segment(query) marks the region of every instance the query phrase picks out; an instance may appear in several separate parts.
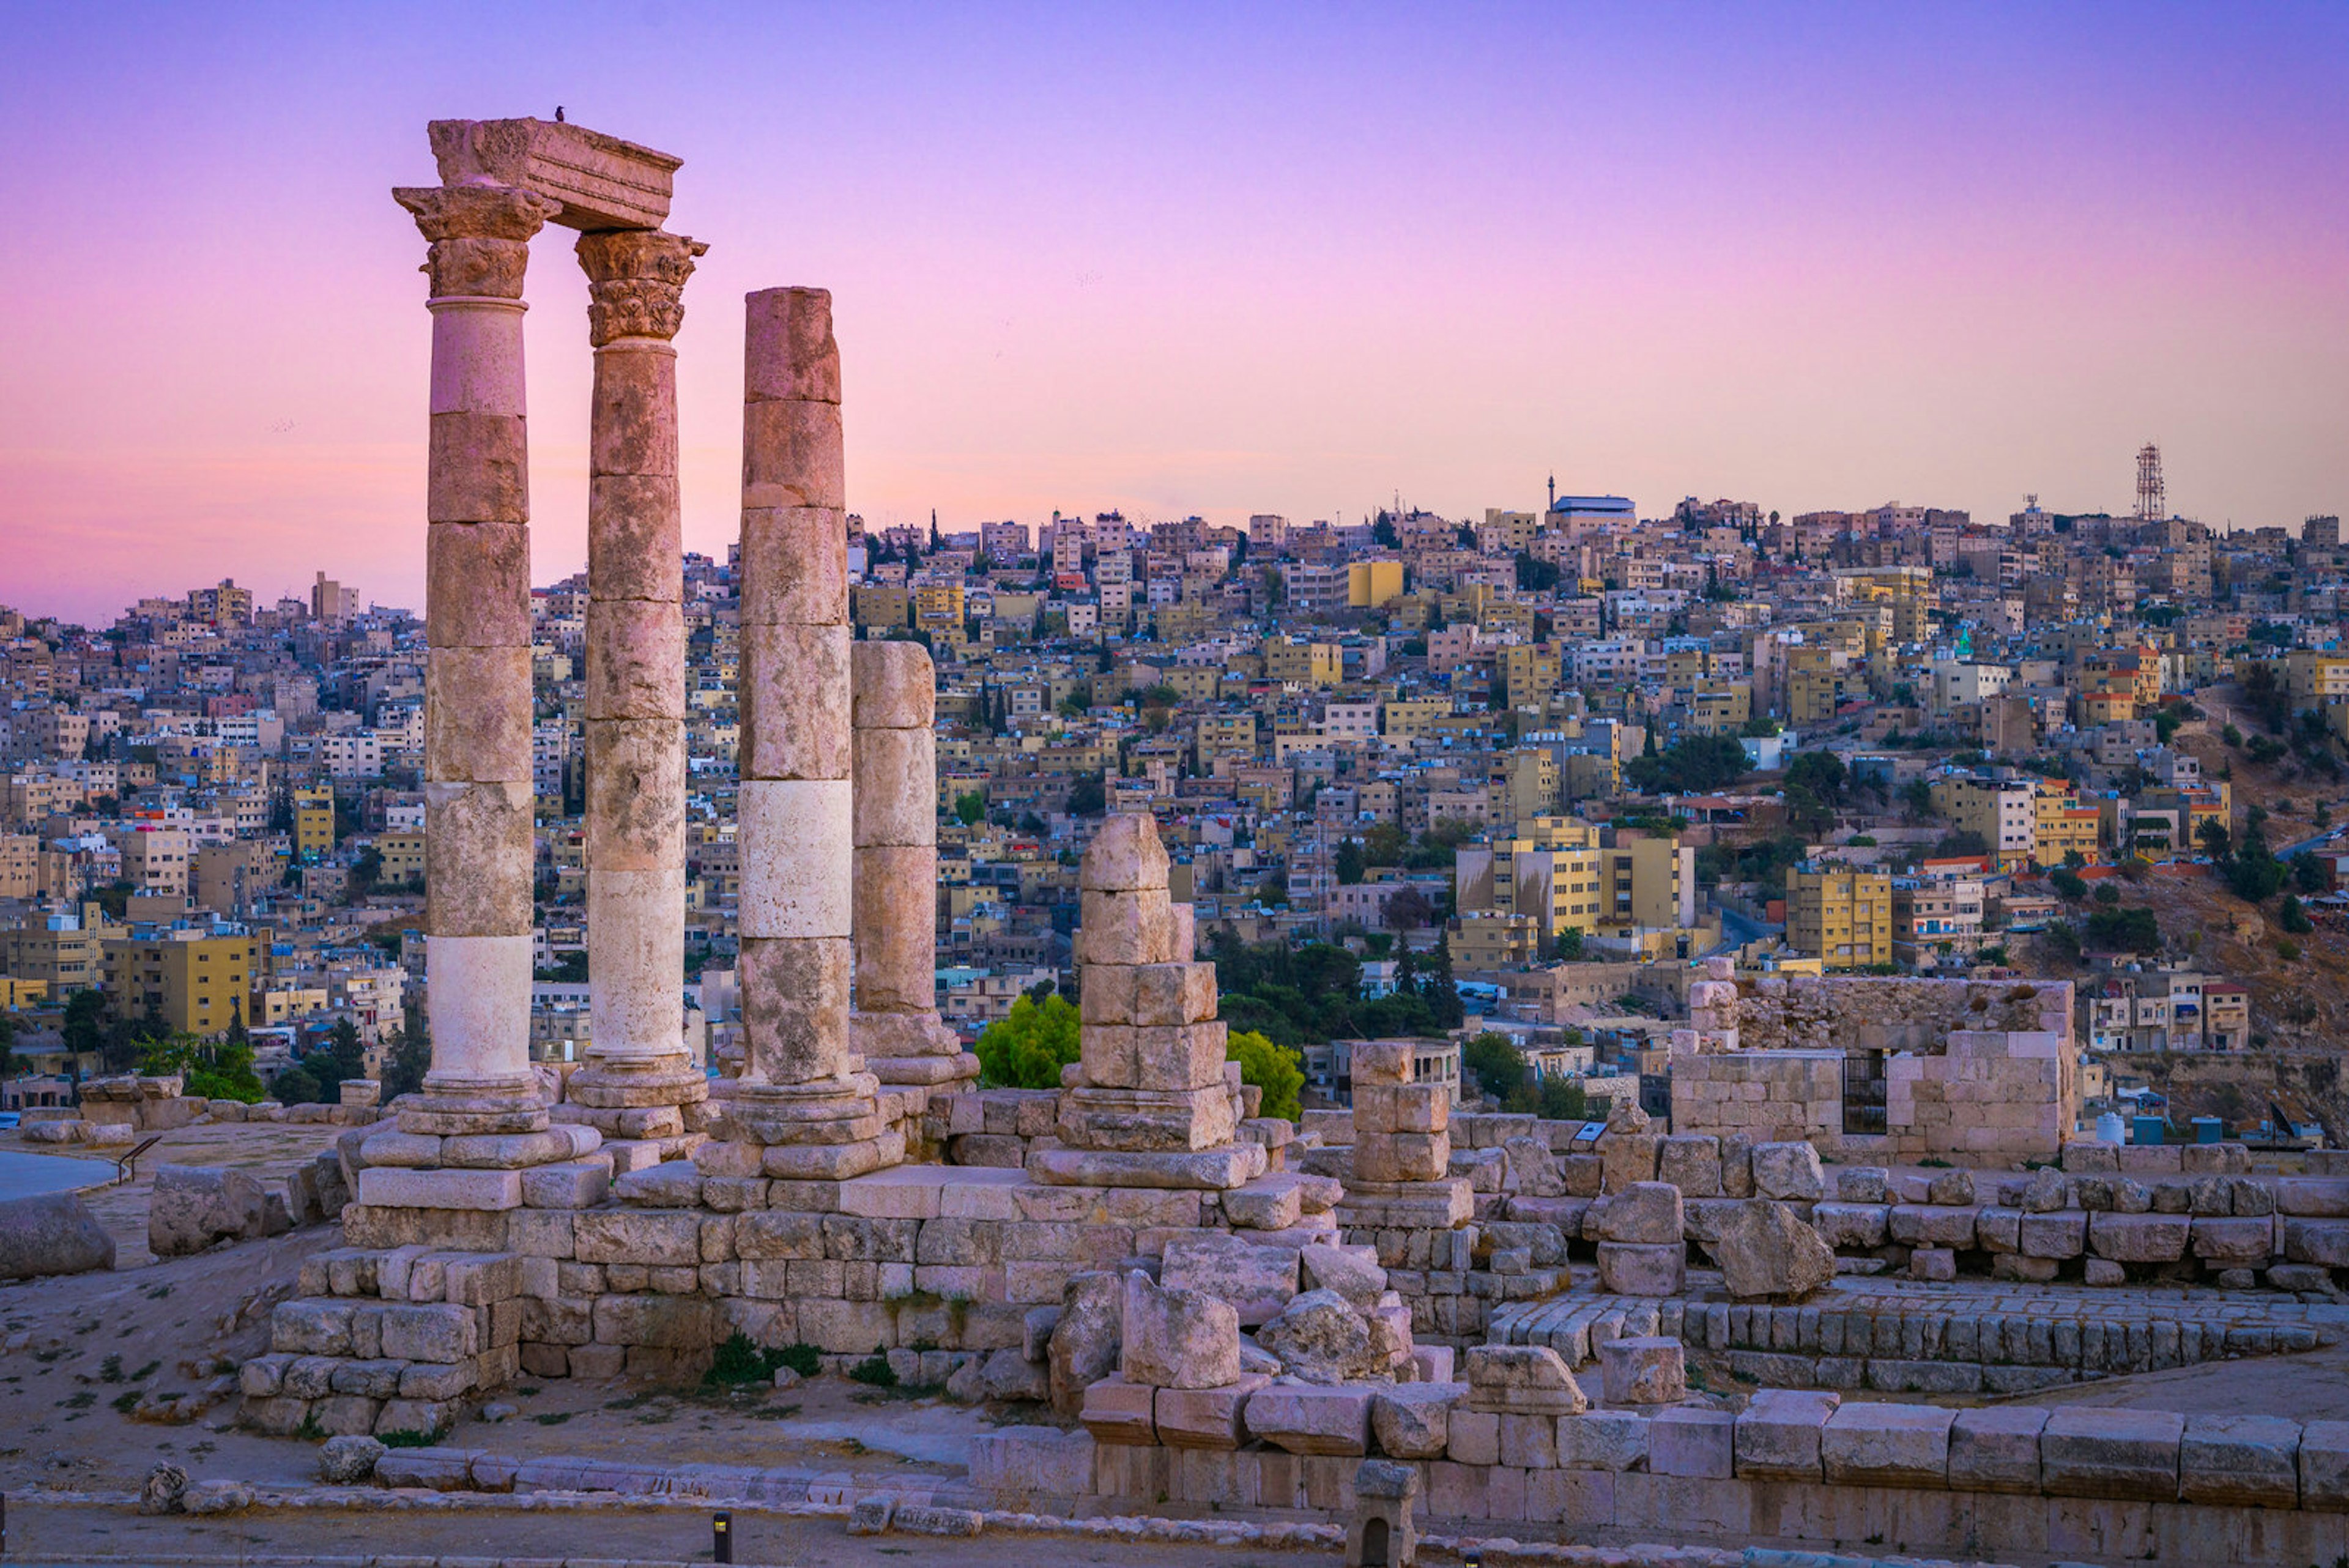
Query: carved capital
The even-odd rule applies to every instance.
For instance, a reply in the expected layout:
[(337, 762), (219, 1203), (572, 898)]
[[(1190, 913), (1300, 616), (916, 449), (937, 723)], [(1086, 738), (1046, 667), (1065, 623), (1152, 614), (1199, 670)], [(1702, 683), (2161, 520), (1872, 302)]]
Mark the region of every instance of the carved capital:
[(623, 337), (673, 338), (682, 323), (681, 289), (694, 270), (694, 259), (707, 252), (707, 244), (661, 230), (608, 230), (581, 235), (575, 249), (589, 279), (591, 344), (598, 348)]
[(500, 185), (472, 185), (395, 189), (394, 199), (412, 214), (429, 248), (426, 270), (433, 296), (476, 296), (520, 298), (531, 238), (562, 208), (558, 201), (530, 192)]

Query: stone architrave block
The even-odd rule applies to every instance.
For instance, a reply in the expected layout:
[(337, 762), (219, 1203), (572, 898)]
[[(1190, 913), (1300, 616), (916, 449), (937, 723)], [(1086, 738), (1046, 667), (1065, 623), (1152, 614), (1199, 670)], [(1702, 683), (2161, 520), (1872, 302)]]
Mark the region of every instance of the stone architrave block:
[(2176, 1502), (2179, 1494), (2179, 1450), (2185, 1428), (2185, 1417), (2169, 1411), (2060, 1406), (2052, 1411), (2039, 1438), (2043, 1485), (2051, 1495)]
[(1739, 1478), (1817, 1481), (1822, 1476), (1821, 1433), (1840, 1402), (1840, 1395), (1832, 1391), (1767, 1389), (1757, 1392), (1735, 1421), (1733, 1459)]
[(1816, 1147), (1806, 1141), (1759, 1143), (1752, 1150), (1753, 1178), (1755, 1196), (1788, 1201), (1815, 1201), (1827, 1197), (1826, 1179)]
[(1829, 1418), (1821, 1435), (1821, 1457), (1828, 1484), (1940, 1489), (1947, 1483), (1951, 1426), (1956, 1411), (1931, 1407), (1871, 1402), (1843, 1405)]
[(2173, 1262), (2183, 1257), (2189, 1239), (2191, 1220), (2183, 1214), (2097, 1212), (2089, 1217), (2089, 1248), (2099, 1257), (2119, 1262)]

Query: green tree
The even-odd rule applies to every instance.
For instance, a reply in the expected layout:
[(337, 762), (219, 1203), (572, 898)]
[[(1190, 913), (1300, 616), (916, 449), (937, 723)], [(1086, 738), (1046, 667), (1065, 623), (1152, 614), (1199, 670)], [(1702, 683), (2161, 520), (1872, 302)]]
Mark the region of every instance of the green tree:
[(988, 1025), (975, 1047), (987, 1086), (1039, 1089), (1059, 1088), (1061, 1081), (1061, 1068), (1080, 1058), (1080, 1017), (1078, 1009), (1065, 998), (1053, 993), (1040, 1000), (1026, 994), (1014, 1002), (1007, 1017)]
[(1523, 1085), (1527, 1066), (1523, 1056), (1504, 1034), (1488, 1031), (1477, 1035), (1464, 1047), (1462, 1065), (1485, 1096), (1502, 1101)]
[(1429, 973), (1423, 988), (1423, 998), (1440, 1026), (1448, 1029), (1458, 1026), (1464, 1016), (1464, 1010), (1454, 983), (1452, 957), (1447, 932), (1440, 934), (1432, 957)]
[(147, 1042), (138, 1066), (140, 1073), (152, 1075), (182, 1075), (185, 1094), (191, 1097), (233, 1100), (250, 1104), (264, 1098), (265, 1089), (254, 1069), (251, 1045), (224, 1040), (214, 1044), (185, 1032), (174, 1032)]
[(285, 1105), (328, 1103), (318, 1080), (301, 1064), (294, 1064), (279, 1072), (270, 1082), (269, 1096)]
[(2330, 882), (2330, 877), (2323, 864), (2313, 853), (2303, 850), (2294, 855), (2290, 863), (2294, 884), (2299, 893), (2310, 895), (2321, 894), (2326, 890)]
[(2050, 873), (2049, 879), (2055, 891), (2066, 899), (2076, 900), (2086, 896), (2089, 889), (2085, 880), (2069, 867), (2057, 867)]
[(1362, 881), (1366, 868), (1363, 849), (1361, 844), (1350, 837), (1340, 841), (1334, 854), (1334, 871), (1340, 885), (1357, 885)]
[(431, 1051), (429, 1024), (418, 1002), (409, 1002), (402, 1029), (396, 1034), (386, 1052), (381, 1075), (381, 1101), (387, 1105), (398, 1096), (419, 1091), (430, 1066)]
[(1241, 1064), (1243, 1084), (1257, 1085), (1262, 1092), (1258, 1115), (1295, 1121), (1300, 1114), (1299, 1096), (1304, 1079), (1299, 1054), (1254, 1031), (1237, 1031), (1227, 1033), (1227, 1059)]
[(1744, 777), (1748, 765), (1744, 749), (1735, 737), (1724, 735), (1692, 736), (1661, 753), (1652, 751), (1634, 759), (1622, 769), (1627, 782), (1642, 792), (1669, 794), (1700, 793), (1723, 788)]
[(954, 807), (956, 816), (966, 826), (974, 826), (984, 818), (987, 807), (984, 793), (973, 791), (961, 794), (957, 796)]
[(2313, 929), (2313, 923), (2296, 895), (2285, 894), (2279, 909), (2279, 925), (2286, 933), (2298, 934), (2306, 933)]
[(75, 1054), (98, 1054), (105, 1047), (106, 997), (102, 992), (92, 988), (74, 992), (67, 1000), (61, 1027), (65, 1050)]
[(1066, 809), (1073, 816), (1101, 815), (1106, 807), (1106, 791), (1102, 774), (1097, 771), (1078, 775), (1069, 790)]

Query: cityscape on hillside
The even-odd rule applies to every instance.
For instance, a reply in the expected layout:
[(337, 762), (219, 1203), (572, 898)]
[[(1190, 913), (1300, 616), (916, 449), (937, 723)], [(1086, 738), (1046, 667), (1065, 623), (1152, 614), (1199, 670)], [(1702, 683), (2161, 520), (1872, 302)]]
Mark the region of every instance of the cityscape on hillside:
[[(1688, 500), (1644, 520), (1627, 497), (1568, 495), (1468, 519), (1387, 511), (1359, 524), (1131, 522), (1115, 513), (867, 533), (849, 518), (854, 635), (919, 642), (937, 663), (936, 1009), (970, 1046), (1021, 997), (1074, 991), (1075, 862), (1105, 812), (1153, 815), (1206, 953), (1263, 985), (1225, 984), (1224, 1014), (1300, 1055), (1309, 1102), (1330, 1094), (1349, 1037), (1443, 1037), (1442, 1073), (1459, 1090), (1465, 1046), (1499, 1035), (1526, 1064), (1516, 1084), (1483, 1058), (1464, 1093), (1669, 1108), (1671, 1017), (1689, 960), (1726, 954), (1745, 972), (2077, 976), (2077, 1028), (2095, 1111), (2166, 1116), (2173, 1091), (2238, 1134), (2286, 1144), (2343, 1126), (2343, 1107), (2284, 1077), (2265, 1096), (2170, 1088), (2172, 1053), (2284, 1053), (2327, 971), (2341, 899), (2330, 818), (2349, 712), (2349, 657), (2337, 645), (2344, 561), (2336, 517), (2221, 534), (2164, 512), (2159, 452), (2147, 447), (2136, 514), (2061, 514), (2030, 502), (2002, 522), (1914, 505), (1784, 516), (1752, 502)], [(7, 812), (0, 851), (0, 952), (14, 1038), (7, 1108), (54, 1106), (167, 1036), (243, 1034), (280, 1099), (331, 1101), (342, 1076), (374, 1076), (409, 1030), (424, 978), (424, 625), (318, 573), (308, 596), (264, 603), (231, 581), (136, 603), (104, 628), (5, 615)], [(687, 555), (680, 588), (687, 630), (687, 1047), (707, 1066), (738, 1033), (738, 563)], [(576, 1063), (589, 1044), (585, 805), (585, 573), (531, 592), (535, 903), (531, 1038), (534, 1059)], [(2260, 962), (2230, 961), (2216, 936), (2258, 927)], [(1264, 953), (1328, 953), (1305, 988)]]

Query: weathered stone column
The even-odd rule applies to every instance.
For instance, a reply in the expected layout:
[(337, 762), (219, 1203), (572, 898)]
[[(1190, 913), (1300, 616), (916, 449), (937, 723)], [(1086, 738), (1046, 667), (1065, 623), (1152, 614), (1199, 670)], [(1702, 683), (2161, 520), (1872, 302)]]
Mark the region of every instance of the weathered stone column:
[(936, 818), (934, 666), (928, 651), (916, 641), (856, 642), (852, 649), (854, 794), (854, 937), (855, 1012), (852, 1015), (851, 1041), (878, 1080), (885, 1084), (936, 1085), (976, 1076), (979, 1065), (936, 1012)]
[(568, 1081), (566, 1119), (580, 1119), (613, 1137), (655, 1144), (642, 1154), (666, 1158), (689, 1146), (682, 1107), (706, 1098), (707, 1079), (683, 1049), (685, 663), (674, 336), (682, 322), (681, 289), (706, 244), (654, 229), (584, 234), (575, 248), (590, 281), (590, 327), (596, 358), (591, 421), (585, 682), (587, 894), (592, 1033), (585, 1067)]
[[(850, 646), (839, 367), (827, 290), (781, 287), (749, 296), (740, 597), (738, 844), (740, 862), (739, 923), (745, 1055), (740, 1079), (722, 1085), (715, 1131), (730, 1145), (765, 1145), (760, 1169), (776, 1179), (844, 1179), (903, 1159), (903, 1134), (884, 1127), (874, 1078), (850, 1047), (853, 838)], [(724, 1171), (744, 1156), (709, 1149), (703, 1167)]]
[(529, 242), (560, 204), (533, 192), (480, 182), (394, 192), (428, 240), (433, 329), (429, 455), (426, 721), (428, 1007), (433, 1059), (422, 1090), (401, 1104), (401, 1129), (424, 1136), (542, 1132), (549, 1125), (528, 1056), (533, 912), (531, 620), (522, 290)]

